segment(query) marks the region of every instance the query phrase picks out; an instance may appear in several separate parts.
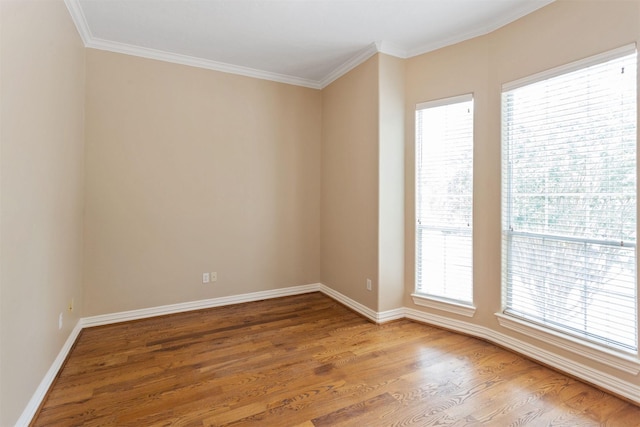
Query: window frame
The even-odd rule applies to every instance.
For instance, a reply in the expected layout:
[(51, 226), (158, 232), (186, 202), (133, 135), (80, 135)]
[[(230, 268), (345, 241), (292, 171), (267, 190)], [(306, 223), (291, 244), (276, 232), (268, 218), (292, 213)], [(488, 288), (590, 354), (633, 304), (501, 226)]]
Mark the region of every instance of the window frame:
[[(414, 291), (411, 295), (415, 304), (421, 306), (448, 312), (468, 317), (473, 317), (476, 310), (474, 305), (473, 266), (473, 176), (475, 112), (474, 106), (475, 102), (473, 93), (466, 94), (423, 102), (416, 104), (415, 113), (416, 120), (414, 125), (415, 137), (415, 174), (414, 178), (415, 187), (414, 194), (415, 206), (414, 213), (415, 217), (414, 226), (415, 259), (414, 270)], [(419, 213), (420, 209), (418, 200), (420, 188), (419, 145), (420, 141), (417, 116), (420, 110), (442, 107), (471, 102), (471, 135), (472, 139), (471, 150), (471, 160), (472, 166), (471, 177), (472, 181), (470, 223), (470, 237), (471, 241), (470, 254), (470, 282), (471, 300), (467, 301), (447, 297), (426, 292), (424, 288), (420, 289), (419, 274), (420, 269), (419, 248), (420, 240), (418, 236), (420, 224)]]
[[(501, 252), (502, 271), (501, 286), (502, 292), (501, 311), (495, 314), (500, 325), (507, 328), (569, 349), (593, 359), (624, 370), (633, 364), (633, 369), (637, 369), (637, 364), (640, 354), (640, 327), (636, 326), (636, 350), (625, 349), (620, 346), (612, 346), (596, 339), (588, 339), (585, 334), (573, 334), (568, 331), (569, 327), (559, 328), (554, 328), (546, 324), (530, 320), (508, 312), (507, 301), (508, 290), (507, 275), (509, 249), (508, 238), (513, 232), (506, 227), (507, 222), (505, 216), (513, 213), (507, 205), (512, 203), (510, 193), (507, 173), (504, 166), (507, 157), (508, 141), (504, 131), (507, 125), (504, 113), (504, 95), (508, 92), (539, 82), (636, 53), (636, 44), (628, 45), (516, 80), (502, 85), (501, 118), (502, 139), (501, 144), (503, 166), (501, 170), (501, 188), (503, 193), (501, 197)], [(638, 270), (638, 250), (634, 241), (635, 254), (634, 258), (635, 266), (635, 317), (637, 322), (640, 315), (640, 291), (637, 278)], [(636, 113), (635, 169), (636, 181), (636, 204), (638, 190), (637, 183), (639, 162), (638, 161), (638, 122)], [(636, 87), (636, 110), (638, 103), (638, 87)], [(588, 243), (598, 239), (581, 239)], [(636, 216), (636, 233), (638, 228), (638, 221)]]

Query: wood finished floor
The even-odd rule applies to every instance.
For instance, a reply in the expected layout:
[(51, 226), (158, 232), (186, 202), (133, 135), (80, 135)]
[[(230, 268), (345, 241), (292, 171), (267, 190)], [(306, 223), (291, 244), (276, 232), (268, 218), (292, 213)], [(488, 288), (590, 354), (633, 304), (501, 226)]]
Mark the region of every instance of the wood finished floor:
[(640, 408), (484, 341), (406, 320), (380, 325), (370, 323), (322, 294), (314, 293), (92, 328), (83, 331), (35, 419), (32, 426), (357, 426), (600, 426), (640, 426)]

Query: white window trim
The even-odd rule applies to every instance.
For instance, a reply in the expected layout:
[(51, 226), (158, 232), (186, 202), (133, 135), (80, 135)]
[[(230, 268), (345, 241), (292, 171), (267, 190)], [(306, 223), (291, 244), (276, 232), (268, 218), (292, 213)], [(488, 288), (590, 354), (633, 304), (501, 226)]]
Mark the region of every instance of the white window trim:
[(439, 310), (468, 317), (472, 317), (475, 315), (476, 307), (472, 305), (439, 298), (429, 295), (413, 293), (412, 296), (413, 301), (416, 305)]
[(534, 74), (502, 85), (502, 92), (506, 92), (528, 85), (575, 71), (594, 65), (602, 63), (634, 53), (636, 50), (636, 44), (632, 43), (609, 51), (576, 61), (560, 66)]
[[(454, 301), (438, 297), (434, 295), (419, 293), (413, 293), (412, 296), (415, 305), (439, 310), (472, 318), (475, 314), (476, 308), (472, 301), (468, 303), (460, 301)], [(474, 92), (424, 102), (416, 104), (415, 111), (431, 108), (472, 101), (474, 101)], [(414, 230), (414, 239), (417, 243), (416, 234), (416, 230)], [(474, 286), (472, 277), (472, 291)], [(473, 260), (472, 262), (472, 275), (473, 273)], [(474, 118), (474, 130), (475, 128), (475, 116)], [(472, 231), (472, 243), (473, 241), (473, 229)], [(473, 250), (472, 252), (472, 261), (473, 259)]]
[(417, 111), (425, 109), (432, 108), (465, 102), (472, 101), (473, 99), (473, 93), (466, 94), (445, 98), (429, 101), (424, 102), (416, 104), (415, 110)]
[(633, 375), (640, 373), (640, 357), (636, 354), (618, 351), (567, 335), (552, 329), (547, 328), (501, 313), (494, 313), (500, 325), (500, 326), (527, 336), (569, 351), (579, 356), (583, 356), (589, 359)]
[[(524, 320), (504, 312), (506, 308), (506, 285), (503, 281), (501, 312), (495, 314), (500, 325), (506, 328), (557, 346), (566, 349), (579, 356), (584, 356), (592, 360), (637, 376), (640, 372), (640, 345), (635, 352), (629, 352), (599, 345), (593, 341), (589, 341), (567, 334), (555, 329)], [(528, 85), (565, 74), (632, 54), (637, 52), (637, 46), (635, 42), (611, 50), (515, 80), (501, 85), (501, 94)], [(640, 298), (640, 284), (636, 279), (637, 294)], [(640, 299), (639, 300), (636, 314), (640, 316)], [(501, 254), (502, 269), (504, 269), (504, 254)], [(640, 148), (640, 138), (636, 142), (636, 149)], [(501, 141), (501, 150), (504, 150), (504, 143)], [(504, 192), (504, 182), (501, 182), (501, 187)], [(636, 270), (640, 265), (636, 260)], [(638, 338), (640, 338), (640, 328), (638, 328)], [(501, 234), (505, 233), (501, 225)], [(640, 161), (636, 167), (640, 169)], [(637, 128), (640, 129), (640, 121)]]

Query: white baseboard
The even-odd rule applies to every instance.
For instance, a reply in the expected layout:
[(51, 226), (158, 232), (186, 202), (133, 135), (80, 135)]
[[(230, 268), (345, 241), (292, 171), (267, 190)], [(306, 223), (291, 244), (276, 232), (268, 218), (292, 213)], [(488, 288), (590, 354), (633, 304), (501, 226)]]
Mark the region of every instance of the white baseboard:
[(271, 290), (169, 305), (88, 317), (80, 319), (71, 333), (15, 425), (19, 427), (28, 426), (61, 368), (78, 336), (83, 328), (141, 319), (163, 315), (235, 304), (314, 292), (321, 292), (375, 323), (383, 323), (394, 320), (405, 318), (445, 328), (480, 338), (509, 349), (588, 382), (639, 404), (638, 386), (561, 356), (487, 328), (463, 321), (404, 307), (383, 312), (377, 312), (338, 292), (320, 283)]
[(384, 323), (396, 320), (403, 319), (406, 317), (404, 307), (400, 308), (377, 313), (377, 323)]
[(567, 358), (488, 328), (466, 322), (408, 308), (405, 308), (405, 318), (426, 323), (470, 335), (493, 343), (516, 352), (551, 367), (601, 388), (628, 399), (640, 405), (640, 395), (638, 391), (638, 385), (622, 380), (603, 371), (592, 368)]
[(82, 319), (80, 319), (68, 337), (56, 358), (40, 383), (15, 425), (17, 427), (27, 427), (32, 420), (61, 368), (80, 333), (82, 329)]
[(27, 427), (31, 422), (68, 355), (83, 328), (110, 324), (169, 314), (255, 301), (314, 292), (322, 291), (323, 285), (317, 283), (312, 284), (257, 292), (204, 300), (161, 306), (82, 318), (77, 323), (62, 348), (16, 423), (16, 427)]
[(404, 318), (405, 316), (403, 307), (396, 309), (383, 312), (377, 312), (340, 293), (320, 283), (320, 291), (326, 295), (339, 302), (351, 309), (351, 310), (376, 323), (383, 323)]
[(257, 292), (223, 297), (188, 302), (141, 309), (94, 316), (82, 318), (82, 327), (90, 327), (141, 319), (158, 316), (203, 309), (268, 299), (314, 292), (321, 291), (322, 284), (312, 284)]
[(640, 374), (640, 361), (637, 357), (616, 353), (611, 349), (591, 343), (587, 343), (570, 336), (545, 328), (512, 316), (508, 316), (502, 313), (494, 313), (501, 327), (509, 329), (538, 340), (572, 352), (573, 353), (590, 359), (594, 361), (634, 376)]
[(339, 302), (368, 319), (374, 322), (378, 322), (377, 318), (379, 313), (365, 306), (333, 289), (321, 284), (319, 290), (326, 295)]

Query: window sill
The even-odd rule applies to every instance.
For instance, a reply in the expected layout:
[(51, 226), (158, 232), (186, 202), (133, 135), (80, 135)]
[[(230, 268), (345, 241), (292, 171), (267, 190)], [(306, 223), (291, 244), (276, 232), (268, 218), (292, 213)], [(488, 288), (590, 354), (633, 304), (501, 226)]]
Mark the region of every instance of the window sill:
[(631, 374), (636, 376), (640, 371), (640, 359), (637, 354), (628, 353), (608, 348), (573, 337), (535, 324), (500, 313), (495, 313), (496, 318), (501, 326), (539, 340), (569, 351), (577, 355), (586, 357), (592, 360)]
[(411, 294), (413, 301), (416, 305), (435, 309), (468, 317), (473, 317), (477, 308), (472, 305), (468, 305), (463, 303), (450, 301), (431, 296), (428, 296), (420, 294)]

